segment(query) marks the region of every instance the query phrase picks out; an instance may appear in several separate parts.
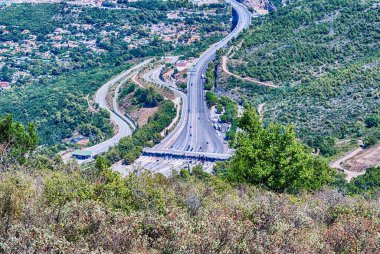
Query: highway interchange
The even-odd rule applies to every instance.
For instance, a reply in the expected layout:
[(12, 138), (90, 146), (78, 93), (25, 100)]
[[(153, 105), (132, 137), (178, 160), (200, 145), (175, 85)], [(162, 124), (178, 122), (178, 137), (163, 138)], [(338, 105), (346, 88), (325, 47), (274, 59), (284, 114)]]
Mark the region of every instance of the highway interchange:
[(205, 72), (209, 62), (215, 58), (216, 51), (226, 46), (232, 39), (236, 37), (245, 29), (249, 27), (251, 20), (251, 14), (244, 5), (243, 5), (234, 0), (229, 1), (236, 12), (238, 16), (238, 22), (235, 28), (224, 39), (213, 45), (205, 52), (201, 56), (192, 67), (188, 74), (188, 91), (187, 95), (188, 99), (188, 113), (182, 116), (185, 120), (185, 124), (181, 124), (156, 147), (160, 149), (168, 149), (190, 151), (198, 152), (223, 154), (227, 152), (227, 148), (226, 144), (213, 127), (209, 116), (208, 109), (205, 100), (202, 76)]
[(116, 135), (109, 139), (103, 142), (87, 148), (83, 149), (83, 150), (92, 152), (92, 156), (107, 152), (109, 148), (115, 145), (119, 142), (121, 138), (131, 135), (133, 132), (135, 127), (135, 123), (121, 113), (116, 105), (116, 100), (117, 96), (115, 95), (113, 101), (113, 108), (111, 109), (106, 99), (109, 89), (117, 83), (116, 92), (118, 92), (120, 85), (124, 80), (128, 79), (131, 73), (141, 68), (146, 65), (152, 61), (152, 59), (149, 59), (125, 71), (112, 79), (105, 84), (99, 89), (97, 91), (95, 95), (95, 101), (99, 106), (101, 108), (107, 110), (110, 114), (111, 121), (118, 126), (118, 131)]
[[(165, 137), (163, 141), (150, 151), (152, 152), (165, 150), (165, 154), (170, 154), (171, 149), (175, 155), (179, 151), (185, 151), (189, 153), (200, 154), (207, 154), (212, 157), (218, 154), (225, 158), (229, 151), (226, 143), (213, 127), (209, 114), (205, 99), (205, 94), (203, 86), (203, 75), (207, 69), (208, 63), (214, 59), (217, 51), (226, 46), (231, 40), (239, 35), (243, 30), (248, 28), (251, 22), (251, 14), (245, 6), (234, 0), (227, 0), (232, 6), (237, 13), (238, 21), (234, 29), (223, 39), (217, 43), (213, 44), (208, 50), (204, 52), (191, 68), (188, 73), (187, 95), (176, 89), (175, 85), (165, 82), (160, 79), (160, 69), (156, 69), (143, 77), (148, 81), (158, 85), (165, 86), (181, 97), (182, 105), (180, 121), (171, 133)], [(133, 122), (118, 111), (116, 100), (121, 81), (128, 79), (133, 72), (148, 64), (153, 59), (149, 59), (122, 73), (105, 84), (96, 92), (95, 99), (101, 109), (103, 108), (110, 112), (111, 119), (118, 127), (118, 133), (110, 139), (94, 146), (84, 149), (91, 152), (92, 156), (106, 152), (120, 141), (120, 139), (133, 133), (135, 126)], [(112, 110), (109, 106), (106, 99), (109, 89), (115, 85), (117, 84), (114, 98), (112, 104)], [(161, 168), (157, 159), (154, 163), (157, 169)], [(148, 163), (143, 167), (150, 169)], [(140, 162), (145, 159), (140, 157)]]
[[(228, 152), (228, 148), (225, 142), (219, 135), (213, 127), (209, 116), (208, 109), (205, 100), (205, 93), (203, 87), (203, 81), (202, 77), (206, 70), (209, 62), (215, 58), (216, 51), (226, 46), (231, 40), (239, 35), (244, 29), (248, 28), (251, 22), (251, 14), (244, 5), (232, 0), (230, 3), (235, 10), (238, 16), (238, 23), (231, 33), (219, 42), (213, 45), (205, 52), (201, 56), (195, 63), (188, 74), (187, 95), (187, 99), (181, 94), (183, 105), (181, 119), (174, 130), (160, 143), (152, 149), (144, 148), (144, 154), (149, 156), (141, 156), (134, 165), (128, 167), (127, 170), (132, 170), (137, 165), (142, 168), (155, 172), (159, 172), (167, 175), (171, 175), (171, 170), (180, 168), (192, 164), (196, 164), (193, 159), (184, 160), (178, 159), (177, 155), (183, 151), (184, 157), (189, 157), (199, 155), (213, 159), (218, 158), (225, 159), (229, 157)], [(156, 69), (144, 75), (144, 78), (149, 82), (164, 86), (171, 87), (171, 85), (166, 83), (159, 78), (160, 71)], [(212, 167), (212, 163), (206, 161), (203, 165), (204, 170), (210, 171)], [(118, 166), (113, 168), (123, 173), (126, 173)], [(178, 90), (171, 88), (174, 92), (178, 93)], [(158, 157), (153, 157), (155, 153)], [(163, 159), (161, 155), (165, 155)]]

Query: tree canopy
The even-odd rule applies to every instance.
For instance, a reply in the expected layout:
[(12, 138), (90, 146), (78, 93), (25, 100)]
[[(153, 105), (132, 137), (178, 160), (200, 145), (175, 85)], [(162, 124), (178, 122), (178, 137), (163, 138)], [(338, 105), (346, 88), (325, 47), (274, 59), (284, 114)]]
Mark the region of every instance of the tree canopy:
[(13, 121), (13, 118), (10, 114), (0, 118), (0, 171), (7, 167), (10, 163), (19, 162), (21, 163), (25, 161), (25, 155), (29, 152), (34, 150), (37, 146), (38, 142), (38, 138), (35, 125), (30, 123), (25, 127), (21, 123)]
[(247, 107), (243, 115), (239, 120), (239, 127), (242, 131), (237, 134), (236, 147), (236, 151), (231, 160), (227, 173), (227, 178), (238, 183), (247, 183), (261, 185), (273, 190), (280, 192), (285, 192), (296, 193), (304, 190), (309, 191), (320, 189), (332, 180), (334, 174), (325, 161), (319, 157), (311, 154), (309, 149), (298, 141), (292, 126), (284, 126), (272, 123), (264, 128), (259, 117), (252, 107)]

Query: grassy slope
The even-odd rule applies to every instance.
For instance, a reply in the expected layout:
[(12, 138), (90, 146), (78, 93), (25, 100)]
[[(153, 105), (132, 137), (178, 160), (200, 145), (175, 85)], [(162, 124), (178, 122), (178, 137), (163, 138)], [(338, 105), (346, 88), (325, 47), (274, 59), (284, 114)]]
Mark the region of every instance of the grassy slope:
[(229, 67), (242, 75), (247, 75), (265, 81), (270, 80), (286, 88), (275, 91), (255, 87), (253, 84), (230, 82), (229, 88), (239, 87), (242, 94), (247, 95), (257, 102), (267, 101), (265, 117), (285, 123), (294, 123), (299, 134), (303, 138), (310, 136), (329, 135), (340, 137), (355, 135), (363, 130), (363, 120), (367, 114), (380, 112), (380, 96), (378, 87), (380, 74), (379, 31), (379, 7), (376, 0), (363, 1), (343, 0), (328, 1), (324, 0), (313, 0), (311, 1), (296, 1), (276, 13), (255, 21), (252, 30), (244, 39), (243, 47), (235, 54), (236, 60), (242, 60), (244, 64)]
[(332, 190), (297, 196), (279, 194), (248, 186), (234, 187), (216, 177), (194, 176), (166, 178), (158, 174), (152, 176), (147, 174), (133, 175), (123, 179), (115, 176), (109, 172), (95, 173), (90, 168), (85, 171), (76, 170), (66, 165), (53, 172), (48, 170), (38, 171), (28, 175), (0, 174), (0, 213), (5, 216), (0, 216), (0, 252), (9, 253), (35, 252), (40, 253), (62, 252), (71, 253), (107, 252), (112, 253), (375, 253), (380, 246), (377, 232), (379, 228), (379, 208), (375, 201), (346, 197)]
[(91, 122), (92, 121), (85, 96), (88, 94), (92, 94), (106, 81), (131, 65), (127, 65), (116, 68), (96, 68), (91, 70), (71, 72), (69, 75), (63, 75), (44, 84), (38, 84), (31, 86), (15, 89), (13, 91), (5, 93), (0, 97), (0, 115), (6, 114), (11, 112), (17, 120), (24, 122), (32, 121), (37, 123), (41, 144), (48, 144), (58, 143), (64, 138), (71, 135), (73, 126), (78, 126), (83, 123)]

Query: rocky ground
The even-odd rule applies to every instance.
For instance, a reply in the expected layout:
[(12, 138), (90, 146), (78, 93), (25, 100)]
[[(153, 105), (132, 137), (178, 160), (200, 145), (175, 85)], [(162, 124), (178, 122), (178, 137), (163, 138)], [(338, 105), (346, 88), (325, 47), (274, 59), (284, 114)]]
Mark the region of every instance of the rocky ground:
[(368, 149), (366, 149), (357, 154), (353, 157), (344, 162), (343, 161), (343, 166), (349, 170), (352, 171), (360, 172), (365, 170), (368, 168), (378, 166), (380, 165), (380, 143), (375, 146)]

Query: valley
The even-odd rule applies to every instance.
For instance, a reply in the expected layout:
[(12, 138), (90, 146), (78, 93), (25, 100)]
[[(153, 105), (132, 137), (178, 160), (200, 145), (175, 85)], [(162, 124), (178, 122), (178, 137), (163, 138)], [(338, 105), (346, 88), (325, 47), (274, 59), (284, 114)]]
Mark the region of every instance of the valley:
[(0, 253), (121, 253), (338, 253), (378, 253), (380, 248), (380, 99), (379, 44), (380, 4), (377, 0), (100, 0), (0, 0)]

